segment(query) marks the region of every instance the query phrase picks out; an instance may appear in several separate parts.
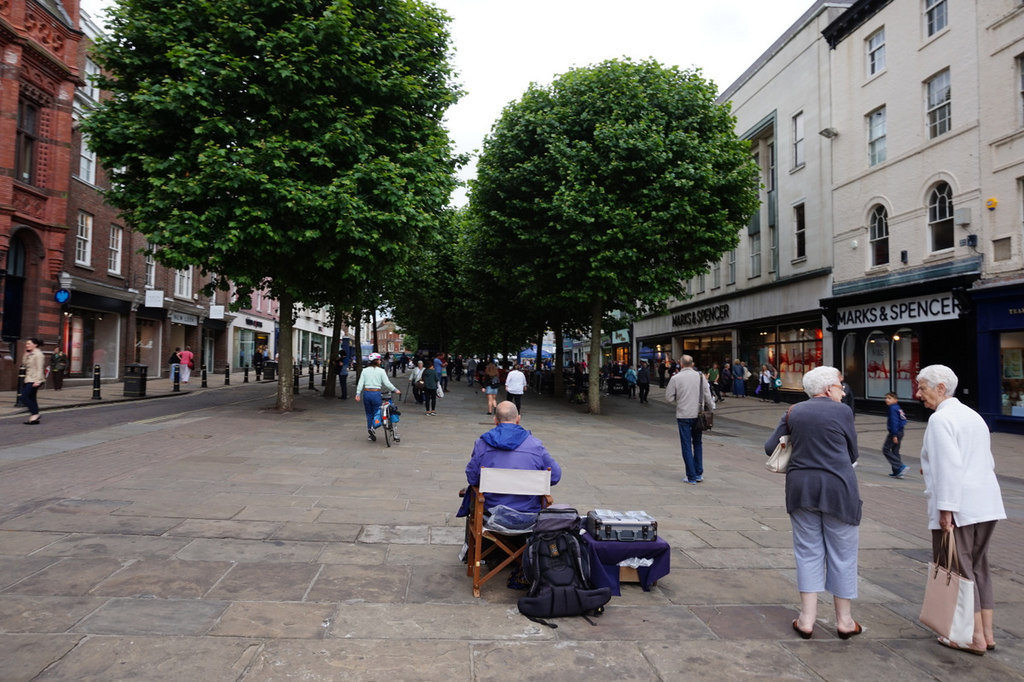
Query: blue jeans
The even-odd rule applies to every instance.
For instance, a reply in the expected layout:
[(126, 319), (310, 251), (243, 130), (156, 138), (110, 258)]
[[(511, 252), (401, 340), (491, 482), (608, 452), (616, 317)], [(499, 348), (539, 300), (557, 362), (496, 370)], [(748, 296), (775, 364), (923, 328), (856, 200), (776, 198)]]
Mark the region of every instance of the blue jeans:
[(697, 418), (682, 419), (684, 418), (677, 418), (681, 444), (681, 449), (688, 481), (695, 481), (703, 475), (702, 451), (702, 431), (693, 428)]
[(367, 421), (367, 426), (369, 430), (374, 430), (374, 417), (376, 413), (380, 408), (382, 404), (382, 399), (379, 391), (365, 391), (361, 394)]
[(738, 397), (745, 396), (745, 381), (742, 379), (738, 379), (734, 378), (733, 383), (733, 394)]

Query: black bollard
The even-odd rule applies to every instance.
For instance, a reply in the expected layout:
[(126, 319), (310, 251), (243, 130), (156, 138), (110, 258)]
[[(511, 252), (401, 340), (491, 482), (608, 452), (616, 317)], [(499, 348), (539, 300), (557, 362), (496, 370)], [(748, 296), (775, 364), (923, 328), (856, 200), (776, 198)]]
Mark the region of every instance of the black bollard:
[(100, 381), (101, 369), (100, 365), (94, 365), (93, 370), (93, 389), (92, 400), (101, 400), (100, 385)]
[(301, 368), (293, 365), (293, 394), (297, 395), (299, 392), (299, 387)]
[(174, 365), (172, 371), (172, 392), (180, 392), (180, 365)]
[(308, 390), (316, 390), (314, 383), (314, 368), (311, 363), (309, 370), (308, 385)]
[(248, 365), (244, 368), (243, 383), (249, 383), (249, 367)]
[(230, 366), (226, 366), (225, 368), (224, 375), (224, 384), (226, 385), (230, 385)]
[(24, 407), (24, 404), (21, 399), (22, 390), (25, 383), (26, 368), (22, 367), (19, 370), (17, 388), (15, 407)]
[(204, 364), (201, 369), (201, 388), (208, 388), (207, 377), (207, 369)]

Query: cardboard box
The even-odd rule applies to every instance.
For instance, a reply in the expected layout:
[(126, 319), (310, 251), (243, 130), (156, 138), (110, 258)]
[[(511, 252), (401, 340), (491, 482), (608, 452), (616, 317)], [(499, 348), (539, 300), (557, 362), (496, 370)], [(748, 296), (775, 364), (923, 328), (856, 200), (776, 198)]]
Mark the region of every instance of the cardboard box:
[(620, 582), (638, 583), (640, 582), (637, 569), (625, 566), (620, 566)]

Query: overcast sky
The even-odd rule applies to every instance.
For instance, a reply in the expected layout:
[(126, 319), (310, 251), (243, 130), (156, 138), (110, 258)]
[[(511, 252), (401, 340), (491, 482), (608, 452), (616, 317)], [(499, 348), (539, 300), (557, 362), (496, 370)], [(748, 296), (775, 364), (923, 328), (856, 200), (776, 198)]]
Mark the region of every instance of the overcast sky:
[[(723, 91), (814, 3), (810, 0), (496, 0), (433, 0), (453, 18), (450, 28), (456, 50), (455, 65), (465, 97), (448, 112), (447, 121), (458, 153), (477, 151), (506, 104), (520, 98), (531, 82), (546, 84), (571, 68), (595, 64), (607, 59), (629, 57), (637, 61), (652, 58), (668, 66), (697, 67)], [(113, 3), (109, 0), (81, 0), (82, 7), (94, 17), (101, 18), (101, 9)], [(461, 173), (464, 179), (475, 175), (472, 165)], [(457, 193), (453, 203), (464, 203), (462, 191)]]

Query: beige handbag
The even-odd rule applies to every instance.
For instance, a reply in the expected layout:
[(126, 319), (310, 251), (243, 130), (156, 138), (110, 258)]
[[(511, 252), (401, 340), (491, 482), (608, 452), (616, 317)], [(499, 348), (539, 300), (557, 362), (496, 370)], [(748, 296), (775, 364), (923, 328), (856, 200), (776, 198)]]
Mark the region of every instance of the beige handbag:
[(970, 644), (974, 637), (974, 582), (961, 576), (954, 534), (951, 528), (944, 533), (940, 549), (940, 557), (942, 548), (947, 549), (946, 568), (941, 567), (935, 562), (929, 562), (928, 578), (921, 612), (919, 618), (920, 622), (941, 636), (955, 643)]
[[(765, 465), (767, 470), (774, 473), (786, 473), (790, 459), (791, 451), (789, 444), (790, 437), (788, 433), (781, 436), (779, 442), (768, 459)], [(787, 432), (788, 430), (788, 418), (792, 408), (791, 406), (787, 411), (786, 416)]]

